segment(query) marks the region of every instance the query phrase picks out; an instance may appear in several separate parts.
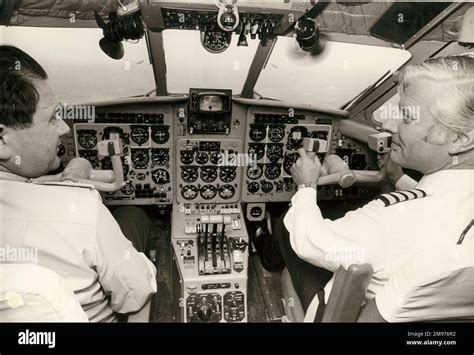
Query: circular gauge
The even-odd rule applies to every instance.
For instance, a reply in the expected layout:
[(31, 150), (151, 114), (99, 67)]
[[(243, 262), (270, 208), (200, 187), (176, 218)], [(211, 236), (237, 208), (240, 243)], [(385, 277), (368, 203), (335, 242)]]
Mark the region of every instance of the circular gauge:
[(235, 189), (232, 185), (228, 184), (221, 186), (218, 191), (219, 195), (222, 199), (228, 199), (232, 198), (235, 194)]
[(197, 167), (189, 166), (188, 167), (184, 166), (186, 167), (181, 167), (181, 177), (183, 181), (187, 183), (191, 183), (195, 182), (198, 178), (199, 172), (198, 174), (198, 169)]
[(236, 168), (234, 167), (221, 167), (220, 169), (219, 176), (220, 180), (226, 183), (231, 182), (236, 178)]
[(259, 179), (262, 175), (263, 171), (262, 167), (259, 165), (253, 165), (247, 168), (247, 177), (253, 180)]
[(170, 176), (167, 170), (163, 169), (156, 169), (156, 170), (152, 172), (152, 177), (153, 181), (157, 184), (165, 184), (170, 182)]
[(199, 152), (196, 154), (196, 158), (195, 158), (197, 163), (203, 165), (201, 164), (206, 164), (209, 160), (209, 155), (207, 153), (203, 152)]
[(208, 183), (210, 183), (216, 180), (218, 175), (217, 171), (217, 167), (213, 166), (203, 166), (202, 168), (201, 166), (201, 171), (200, 176), (202, 181)]
[(295, 185), (292, 180), (286, 180), (285, 183), (285, 190), (286, 192), (290, 192), (294, 190), (295, 186)]
[(66, 153), (66, 149), (63, 144), (61, 144), (58, 146), (58, 150), (57, 155), (59, 157), (63, 156)]
[(136, 126), (131, 129), (130, 137), (132, 141), (139, 145), (141, 145), (147, 142), (149, 138), (148, 126)]
[(249, 144), (249, 149), (248, 153), (254, 160), (258, 160), (262, 159), (265, 153), (265, 148), (264, 144), (252, 143)]
[(86, 151), (82, 150), (80, 151), (79, 152), (79, 156), (89, 161), (94, 169), (100, 166), (100, 164), (97, 151)]
[(294, 126), (290, 131), (288, 138), (288, 149), (291, 150), (296, 150), (302, 147), (304, 137), (307, 137), (308, 133), (308, 131), (306, 127), (300, 126)]
[(92, 130), (84, 130), (82, 131), (78, 131), (78, 142), (80, 146), (86, 149), (90, 149), (94, 148), (97, 144), (97, 139), (96, 132)]
[(291, 168), (293, 164), (297, 161), (299, 157), (299, 153), (291, 153), (286, 155), (284, 160), (283, 165), (284, 170), (287, 175), (291, 175)]
[(250, 130), (249, 133), (250, 139), (254, 141), (259, 142), (265, 139), (266, 135), (266, 130), (265, 126), (261, 125), (253, 125)]
[(156, 149), (152, 149), (152, 153), (151, 158), (153, 165), (162, 166), (170, 165), (169, 164), (170, 160), (169, 149), (154, 148)]
[(279, 159), (283, 157), (283, 149), (282, 144), (268, 144), (267, 147), (267, 153), (266, 153), (269, 160), (273, 163), (279, 162), (278, 161)]
[(152, 129), (152, 139), (155, 143), (160, 144), (164, 144), (168, 141), (169, 137), (170, 136), (168, 127), (162, 126), (157, 126)]
[(121, 192), (126, 195), (130, 195), (134, 193), (135, 190), (133, 185), (131, 183), (127, 183), (126, 185), (122, 187)]
[(276, 164), (272, 163), (271, 164), (267, 164), (265, 170), (265, 175), (268, 179), (273, 180), (279, 177), (281, 172), (281, 168), (280, 164)]
[(133, 166), (136, 169), (147, 169), (150, 158), (148, 150), (142, 149), (133, 149), (131, 154), (131, 158)]
[(212, 152), (209, 157), (210, 162), (215, 165), (219, 164), (219, 162), (221, 159), (221, 153), (217, 152)]
[(192, 163), (194, 160), (194, 152), (190, 150), (184, 150), (180, 152), (180, 161), (184, 164), (188, 165)]
[(284, 138), (285, 132), (283, 127), (281, 126), (274, 126), (270, 128), (268, 134), (269, 139), (273, 142), (279, 142)]
[(273, 189), (273, 184), (271, 182), (263, 181), (262, 180), (261, 187), (262, 191), (265, 193), (270, 193)]
[(220, 53), (226, 50), (229, 46), (231, 42), (232, 37), (230, 32), (226, 32), (219, 30), (210, 30), (206, 31), (201, 31), (201, 42), (204, 48), (208, 51), (214, 54)]
[(247, 192), (254, 193), (258, 192), (260, 188), (260, 184), (259, 183), (254, 181), (255, 182), (251, 182), (247, 185), (247, 189), (249, 191)]
[(196, 198), (199, 192), (197, 187), (192, 185), (187, 185), (181, 188), (181, 195), (184, 199), (188, 200), (192, 200)]
[(201, 187), (200, 192), (201, 197), (207, 200), (213, 199), (217, 194), (217, 189), (215, 186), (209, 185), (205, 185)]

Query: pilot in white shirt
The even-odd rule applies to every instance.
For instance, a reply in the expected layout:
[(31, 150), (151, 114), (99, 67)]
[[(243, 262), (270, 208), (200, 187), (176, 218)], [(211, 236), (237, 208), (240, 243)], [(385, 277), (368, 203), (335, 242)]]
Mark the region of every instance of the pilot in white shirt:
[[(72, 187), (67, 183), (60, 183), (54, 186), (29, 182), (58, 168), (60, 164), (57, 154), (61, 136), (69, 133), (69, 127), (61, 120), (55, 117), (56, 100), (46, 81), (47, 75), (37, 62), (19, 49), (8, 46), (0, 46), (0, 248), (3, 252), (2, 262), (12, 263), (19, 260), (10, 260), (5, 251), (18, 250), (34, 250), (38, 260), (31, 261), (52, 270), (61, 276), (75, 293), (90, 321), (116, 321), (116, 313), (137, 312), (156, 290), (156, 268), (137, 248), (143, 251), (148, 219), (142, 210), (135, 208), (115, 211), (116, 220), (103, 204), (97, 191), (84, 187)], [(9, 291), (3, 289), (0, 281), (0, 294)], [(74, 169), (69, 169), (70, 173), (74, 174)]]
[[(428, 248), (455, 245), (460, 235), (471, 222), (474, 214), (474, 115), (472, 103), (474, 99), (474, 58), (460, 56), (431, 59), (421, 64), (407, 66), (399, 76), (400, 110), (403, 114), (403, 119), (389, 118), (383, 122), (382, 128), (394, 136), (390, 159), (396, 164), (425, 174), (419, 183), (403, 176), (396, 184), (404, 190), (382, 195), (361, 208), (348, 213), (342, 218), (332, 221), (323, 218), (316, 201), (316, 188), (321, 166), (318, 159), (311, 159), (302, 148), (300, 158), (292, 168), (292, 175), (300, 190), (292, 198), (290, 209), (284, 219), (291, 246), (297, 256), (312, 265), (317, 274), (317, 267), (334, 272), (341, 266), (347, 267), (354, 263), (371, 263), (374, 269), (374, 274), (368, 288), (367, 299), (373, 298), (391, 276), (411, 255)], [(313, 321), (321, 298), (316, 296), (306, 310), (305, 321)], [(285, 258), (293, 279), (298, 278), (298, 264), (291, 261), (286, 253)], [(326, 302), (329, 295), (332, 283), (332, 278), (324, 288)], [(278, 242), (284, 247), (283, 235)], [(303, 285), (311, 281), (298, 281)], [(318, 275), (313, 273), (312, 277), (317, 279)]]

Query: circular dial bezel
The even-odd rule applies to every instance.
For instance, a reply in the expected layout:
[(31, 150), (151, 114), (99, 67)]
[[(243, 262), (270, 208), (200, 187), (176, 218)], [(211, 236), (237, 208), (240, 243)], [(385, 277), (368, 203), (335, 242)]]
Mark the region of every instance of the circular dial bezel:
[(279, 142), (283, 139), (285, 135), (285, 131), (283, 126), (271, 126), (269, 127), (268, 136), (269, 140), (275, 143)]
[[(266, 127), (263, 125), (252, 125), (249, 132), (249, 136), (251, 140), (255, 142), (259, 142), (263, 141), (266, 137)], [(257, 132), (259, 134), (256, 136)]]
[[(192, 185), (186, 185), (181, 188), (181, 195), (184, 199), (189, 201), (195, 199), (199, 194), (199, 190), (196, 186)], [(193, 196), (191, 197), (186, 197), (185, 194), (186, 192), (190, 192), (190, 190), (193, 194)]]
[[(221, 186), (218, 191), (219, 197), (223, 199), (230, 199), (234, 197), (236, 192), (235, 187), (230, 184), (226, 184), (222, 186)], [(223, 195), (225, 191), (229, 191), (233, 192), (228, 196), (225, 196)]]
[(131, 152), (131, 157), (132, 165), (134, 169), (147, 169), (150, 159), (149, 151), (145, 149), (132, 149)]
[(216, 54), (224, 52), (230, 45), (232, 38), (231, 33), (226, 32), (219, 29), (214, 29), (210, 30), (201, 32), (201, 43), (205, 49), (211, 53)]
[[(153, 148), (151, 154), (151, 160), (153, 164), (153, 165), (160, 166), (168, 166), (170, 161), (170, 158), (169, 149), (165, 148)], [(158, 162), (158, 157), (163, 157), (163, 161)]]
[[(215, 198), (218, 192), (217, 188), (215, 186), (211, 185), (204, 185), (200, 188), (199, 192), (201, 197), (206, 200), (210, 200)], [(212, 193), (209, 195), (205, 195), (205, 193), (209, 193), (208, 192)]]
[(198, 167), (194, 166), (184, 166), (182, 167), (181, 168), (181, 178), (184, 182), (188, 183), (192, 183), (196, 182), (199, 177), (199, 172)]
[[(162, 185), (166, 184), (170, 182), (170, 175), (168, 171), (160, 168), (153, 171), (152, 172), (152, 180), (158, 185)], [(163, 180), (162, 177), (156, 176), (159, 174), (164, 175), (165, 177)]]
[(237, 176), (237, 172), (235, 167), (231, 167), (227, 166), (228, 167), (220, 167), (219, 172), (219, 177), (221, 181), (225, 183), (229, 183), (235, 180), (236, 176)]
[[(154, 128), (153, 126), (151, 137), (154, 143), (155, 142), (157, 144), (163, 144), (167, 143), (170, 137), (169, 129), (166, 128), (162, 126), (155, 126)], [(160, 136), (162, 137), (157, 137), (157, 136), (159, 132), (163, 132), (164, 134)]]
[[(136, 126), (131, 128), (130, 135), (130, 139), (135, 143), (139, 145), (143, 145), (145, 143), (149, 140), (149, 131), (147, 126)], [(139, 135), (137, 139), (134, 136), (138, 134)]]
[(281, 174), (281, 164), (270, 163), (265, 166), (265, 177), (270, 180), (274, 180), (278, 178)]
[(200, 177), (203, 182), (207, 183), (211, 183), (215, 181), (217, 179), (218, 175), (217, 167), (215, 166), (203, 166), (201, 167), (200, 168)]
[[(95, 131), (79, 131), (78, 136), (78, 143), (82, 148), (87, 149), (92, 149), (96, 147), (98, 140)], [(86, 142), (84, 141), (86, 138), (87, 140)], [(85, 143), (89, 142), (92, 141), (91, 143)]]

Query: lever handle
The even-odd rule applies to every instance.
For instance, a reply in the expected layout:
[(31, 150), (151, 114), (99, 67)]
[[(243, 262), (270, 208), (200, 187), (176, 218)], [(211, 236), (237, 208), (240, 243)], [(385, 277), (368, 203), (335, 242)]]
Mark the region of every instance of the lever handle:
[[(99, 171), (95, 170), (91, 170), (90, 174), (88, 179), (78, 179), (77, 182), (82, 184), (93, 185), (98, 191), (109, 192), (115, 192), (125, 185), (123, 174), (123, 168), (121, 160), (122, 146), (121, 140), (104, 140), (98, 143), (98, 150), (100, 155), (105, 156), (111, 156), (112, 170), (103, 170)], [(61, 173), (56, 175), (44, 176), (34, 180), (37, 182), (53, 182), (60, 181), (62, 177)]]

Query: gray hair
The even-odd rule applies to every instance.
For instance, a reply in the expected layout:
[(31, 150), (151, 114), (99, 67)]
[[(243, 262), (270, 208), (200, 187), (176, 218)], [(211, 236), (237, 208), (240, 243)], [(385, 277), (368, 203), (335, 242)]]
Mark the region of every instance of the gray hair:
[(447, 143), (449, 137), (455, 134), (458, 136), (463, 133), (474, 129), (474, 58), (466, 55), (453, 55), (453, 56), (433, 58), (416, 65), (409, 65), (402, 70), (399, 75), (399, 81), (398, 92), (402, 97), (412, 81), (422, 79), (430, 80), (440, 86), (440, 93), (429, 108), (433, 117), (437, 120), (437, 124), (433, 126), (425, 139), (428, 143), (441, 144)]

